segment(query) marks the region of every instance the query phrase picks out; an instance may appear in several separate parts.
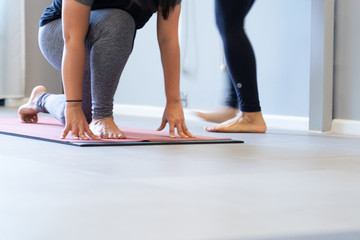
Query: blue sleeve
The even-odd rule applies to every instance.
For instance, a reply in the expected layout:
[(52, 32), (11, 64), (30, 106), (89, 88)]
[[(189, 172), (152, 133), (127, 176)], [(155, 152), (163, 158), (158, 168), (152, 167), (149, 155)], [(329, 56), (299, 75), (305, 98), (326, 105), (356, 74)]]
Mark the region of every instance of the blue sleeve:
[(94, 1), (95, 0), (74, 0), (85, 5), (91, 7)]

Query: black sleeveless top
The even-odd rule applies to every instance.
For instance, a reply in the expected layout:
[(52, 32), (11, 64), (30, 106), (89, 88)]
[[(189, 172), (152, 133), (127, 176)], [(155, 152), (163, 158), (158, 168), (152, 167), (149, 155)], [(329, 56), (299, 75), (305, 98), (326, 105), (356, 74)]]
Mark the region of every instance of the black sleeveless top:
[[(111, 8), (121, 9), (127, 12), (134, 18), (136, 29), (141, 29), (156, 11), (157, 13), (158, 0), (143, 0), (147, 4), (136, 4), (142, 0), (135, 1), (131, 0), (93, 0), (93, 3), (91, 7), (92, 10)], [(62, 0), (53, 0), (52, 5), (46, 8), (40, 20), (39, 26), (42, 26), (54, 20), (61, 18)], [(178, 4), (181, 3), (181, 0), (177, 0)]]

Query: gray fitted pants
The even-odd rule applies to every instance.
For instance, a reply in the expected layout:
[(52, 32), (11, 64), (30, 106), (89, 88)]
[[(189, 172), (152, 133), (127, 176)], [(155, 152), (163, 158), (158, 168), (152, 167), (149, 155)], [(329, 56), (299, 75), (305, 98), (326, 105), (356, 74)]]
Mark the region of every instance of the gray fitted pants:
[[(124, 11), (119, 9), (102, 9), (91, 12), (89, 28), (86, 38), (86, 49), (87, 53), (85, 69), (78, 71), (84, 71), (82, 109), (89, 123), (93, 119), (109, 118), (113, 116), (113, 105), (114, 95), (118, 85), (120, 77), (130, 54), (132, 50), (135, 33), (135, 22), (131, 15)], [(61, 70), (62, 57), (64, 44), (61, 18), (47, 24), (39, 29), (39, 43), (41, 51), (45, 57), (56, 69)], [(64, 94), (58, 94), (42, 93), (39, 98), (36, 104), (37, 111), (48, 113), (65, 125), (65, 98)]]

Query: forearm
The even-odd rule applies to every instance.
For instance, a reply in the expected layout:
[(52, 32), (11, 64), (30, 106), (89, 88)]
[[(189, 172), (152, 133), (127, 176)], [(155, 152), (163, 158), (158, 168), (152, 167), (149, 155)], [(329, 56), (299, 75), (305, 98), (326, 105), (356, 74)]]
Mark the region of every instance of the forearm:
[(180, 53), (178, 41), (177, 39), (173, 39), (160, 43), (161, 58), (163, 67), (165, 83), (165, 90), (166, 94), (167, 102), (176, 102), (181, 101), (180, 94)]
[(62, 75), (65, 93), (67, 100), (82, 100), (82, 91), (83, 77), (86, 57), (85, 40), (89, 26), (90, 10), (91, 12), (90, 6), (85, 5), (76, 1), (70, 0), (63, 0), (62, 11), (62, 23), (63, 29), (64, 47), (62, 67)]
[(62, 67), (62, 75), (65, 94), (67, 100), (82, 100), (82, 94), (83, 76), (85, 64), (86, 53), (85, 46), (81, 41), (69, 40), (65, 43), (64, 49)]

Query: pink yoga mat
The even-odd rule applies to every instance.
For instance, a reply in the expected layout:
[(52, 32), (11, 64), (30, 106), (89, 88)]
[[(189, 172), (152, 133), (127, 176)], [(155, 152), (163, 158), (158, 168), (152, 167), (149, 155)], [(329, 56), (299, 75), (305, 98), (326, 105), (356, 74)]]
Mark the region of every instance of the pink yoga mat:
[(155, 144), (185, 144), (216, 143), (243, 143), (243, 141), (233, 140), (229, 138), (220, 138), (200, 136), (196, 136), (196, 138), (180, 138), (182, 137), (171, 138), (166, 130), (160, 132), (153, 130), (126, 127), (119, 127), (126, 135), (127, 139), (115, 139), (93, 140), (74, 140), (69, 137), (65, 139), (60, 139), (60, 136), (63, 130), (63, 126), (56, 120), (52, 118), (39, 118), (38, 123), (34, 124), (21, 122), (18, 118), (8, 117), (6, 118), (0, 118), (0, 133), (5, 134), (48, 141), (81, 146), (97, 146), (120, 145), (132, 145)]

